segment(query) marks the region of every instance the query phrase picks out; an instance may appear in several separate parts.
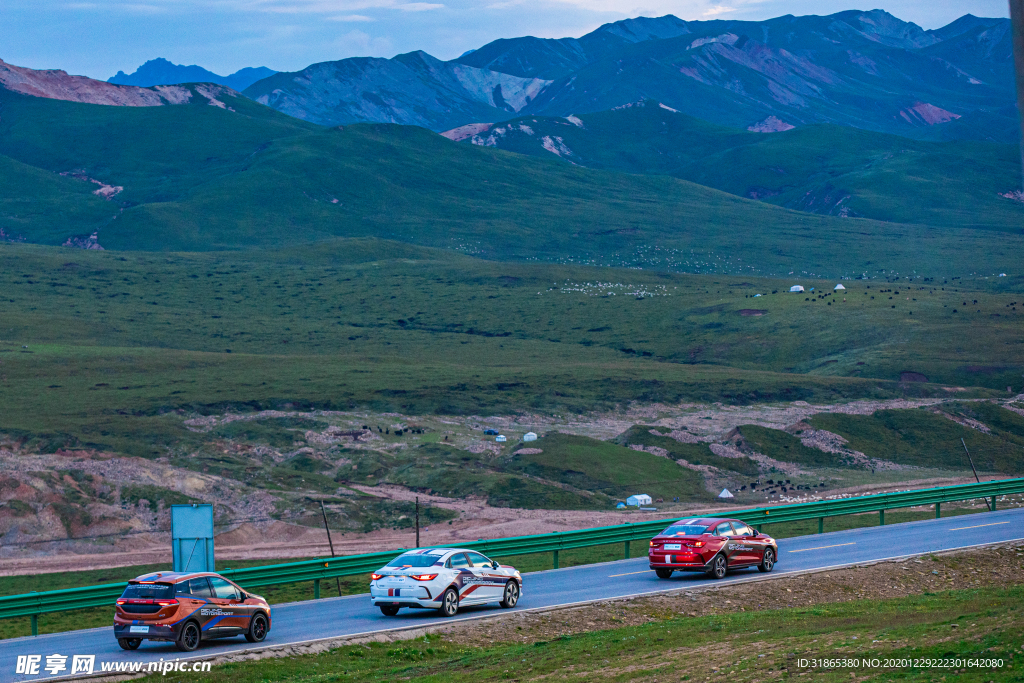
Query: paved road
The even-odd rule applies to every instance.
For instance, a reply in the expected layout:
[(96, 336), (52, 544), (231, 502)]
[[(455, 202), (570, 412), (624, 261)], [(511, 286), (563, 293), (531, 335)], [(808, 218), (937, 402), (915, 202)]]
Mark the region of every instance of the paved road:
[[(1024, 539), (1024, 508), (801, 537), (779, 541), (780, 553), (774, 574), (782, 574), (996, 542)], [(535, 573), (525, 576), (523, 597), (515, 611), (657, 592), (672, 588), (694, 588), (725, 585), (761, 576), (756, 569), (737, 570), (718, 583), (699, 574), (676, 574), (671, 580), (660, 580), (647, 567), (646, 557)], [(273, 627), (265, 644), (277, 645), (445, 622), (432, 611), (404, 610), (396, 617), (385, 617), (362, 595), (278, 605), (273, 608)], [(45, 671), (35, 677), (15, 674), (18, 655), (42, 655), (44, 666), (47, 654), (95, 654), (97, 672), (101, 662), (172, 660), (181, 656), (172, 643), (146, 643), (135, 653), (119, 650), (110, 627), (0, 641), (0, 683), (51, 678)], [(194, 654), (202, 658), (252, 647), (240, 637), (205, 644)], [(505, 612), (496, 606), (468, 608), (460, 612), (456, 620)]]

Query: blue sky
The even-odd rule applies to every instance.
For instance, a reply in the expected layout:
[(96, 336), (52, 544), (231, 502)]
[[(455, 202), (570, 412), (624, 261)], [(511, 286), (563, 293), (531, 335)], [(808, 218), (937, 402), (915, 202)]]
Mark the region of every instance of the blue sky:
[(146, 60), (161, 56), (176, 63), (200, 65), (223, 75), (246, 66), (267, 66), (279, 70), (298, 70), (312, 63), (356, 56), (388, 57), (420, 48), (444, 60), (497, 38), (530, 35), (542, 37), (580, 36), (607, 22), (635, 16), (658, 16), (671, 13), (688, 20), (719, 18), (764, 19), (785, 14), (826, 14), (847, 9), (882, 9), (927, 28), (939, 27), (968, 12), (981, 16), (1008, 16), (1007, 0), (843, 0), (235, 0), (0, 0), (4, 8), (0, 29), (0, 60), (33, 68), (56, 68), (105, 80), (119, 70), (130, 72)]

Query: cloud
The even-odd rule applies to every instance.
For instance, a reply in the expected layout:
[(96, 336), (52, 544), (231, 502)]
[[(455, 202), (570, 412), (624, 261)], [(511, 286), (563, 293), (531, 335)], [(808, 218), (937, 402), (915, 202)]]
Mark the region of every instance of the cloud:
[(721, 5), (717, 5), (711, 7), (703, 13), (703, 17), (712, 17), (721, 15), (727, 13), (736, 11), (736, 7)]
[(414, 12), (427, 11), (444, 8), (445, 4), (440, 4), (420, 2), (412, 2), (414, 3), (409, 3), (398, 5), (394, 8), (408, 12)]
[(376, 19), (363, 15), (354, 14), (350, 15), (336, 16), (326, 18), (330, 21), (345, 22), (372, 22)]
[(380, 37), (373, 37), (363, 31), (353, 30), (332, 41), (331, 51), (343, 57), (350, 56), (366, 56), (379, 57), (390, 56), (393, 51), (393, 44), (388, 38)]

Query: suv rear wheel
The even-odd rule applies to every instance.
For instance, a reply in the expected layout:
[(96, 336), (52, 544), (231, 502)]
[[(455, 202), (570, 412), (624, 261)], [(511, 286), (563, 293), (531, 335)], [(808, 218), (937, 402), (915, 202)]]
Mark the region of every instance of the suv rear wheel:
[(118, 638), (118, 644), (122, 649), (127, 650), (135, 650), (139, 648), (143, 639), (137, 638)]
[(191, 652), (196, 650), (200, 644), (201, 636), (201, 632), (197, 623), (193, 621), (189, 621), (183, 626), (175, 643), (178, 650), (184, 652)]

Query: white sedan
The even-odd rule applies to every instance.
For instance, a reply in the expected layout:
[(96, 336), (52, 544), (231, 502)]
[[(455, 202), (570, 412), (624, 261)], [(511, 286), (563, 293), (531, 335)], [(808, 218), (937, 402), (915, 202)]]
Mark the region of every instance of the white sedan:
[(460, 606), (499, 603), (502, 607), (511, 608), (517, 604), (522, 594), (522, 576), (514, 567), (500, 565), (481, 554), (471, 550), (447, 548), (428, 548), (404, 553), (371, 575), (370, 589), (372, 604), (379, 607), (384, 615), (395, 616), (401, 607), (438, 609), (445, 616), (455, 616)]

